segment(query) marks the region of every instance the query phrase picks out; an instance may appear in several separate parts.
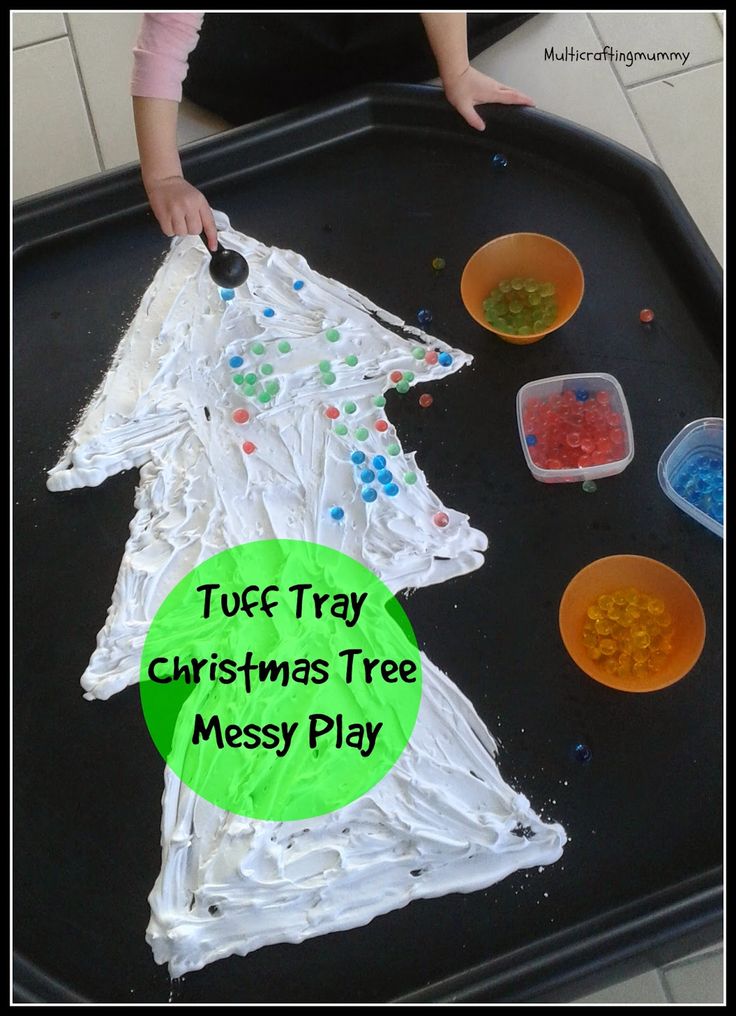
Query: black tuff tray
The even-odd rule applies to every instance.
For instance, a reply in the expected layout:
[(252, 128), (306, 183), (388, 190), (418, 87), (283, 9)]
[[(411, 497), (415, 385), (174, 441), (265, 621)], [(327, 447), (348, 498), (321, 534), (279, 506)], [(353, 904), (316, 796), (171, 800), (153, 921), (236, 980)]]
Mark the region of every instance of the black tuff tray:
[[(514, 1000), (569, 998), (622, 970), (668, 959), (720, 936), (722, 835), (722, 542), (672, 505), (658, 487), (656, 462), (667, 444), (687, 421), (721, 414), (721, 270), (665, 176), (651, 163), (597, 135), (535, 110), (486, 107), (486, 133), (471, 132), (434, 88), (381, 86), (232, 132), (192, 147), (184, 156), (185, 172), (243, 233), (303, 253), (314, 268), (355, 288), (410, 322), (424, 305), (435, 314), (431, 332), (476, 356), (472, 366), (432, 386), (433, 408), (419, 410), (416, 395), (389, 394), (387, 412), (440, 496), (488, 534), (491, 546), (480, 571), (413, 594), (406, 604), (423, 649), (461, 686), (501, 743), (500, 771), (544, 816), (562, 821), (572, 839), (558, 864), (519, 873), (484, 891), (412, 903), (361, 928), (218, 962), (171, 985), (144, 942), (148, 894), (158, 871), (162, 764), (144, 725), (135, 688), (102, 703), (83, 702), (78, 682), (102, 627), (133, 512), (135, 471), (72, 494), (47, 493), (45, 479), (168, 247), (145, 204), (135, 168), (117, 171), (16, 204), (15, 214), (15, 931), (17, 998), (103, 1001)], [(676, 569), (693, 585), (704, 606), (708, 635), (700, 661), (685, 680), (654, 694), (626, 695), (591, 681), (568, 659), (557, 632), (557, 607), (567, 581), (597, 557), (626, 552), (651, 556)], [(524, 465), (515, 418), (515, 392), (529, 379), (582, 371), (608, 371), (618, 378), (629, 402), (637, 449), (632, 465), (588, 496), (579, 485), (539, 485)], [(578, 255), (587, 286), (578, 314), (558, 332), (527, 348), (505, 344), (470, 320), (459, 298), (459, 278), (469, 255), (489, 238), (518, 230), (554, 235)], [(589, 766), (572, 762), (569, 750), (580, 737), (593, 749)], [(656, 324), (645, 332), (637, 317), (642, 306), (655, 308)], [(508, 170), (494, 173), (489, 157), (498, 150), (508, 155)], [(447, 268), (435, 277), (430, 262), (444, 256)]]

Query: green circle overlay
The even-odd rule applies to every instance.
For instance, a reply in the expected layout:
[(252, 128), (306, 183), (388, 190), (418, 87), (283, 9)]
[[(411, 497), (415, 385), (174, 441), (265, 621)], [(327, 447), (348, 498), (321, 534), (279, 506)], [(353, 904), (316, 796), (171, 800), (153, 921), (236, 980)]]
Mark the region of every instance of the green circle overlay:
[(303, 541), (265, 539), (223, 551), (195, 567), (165, 598), (150, 627), (142, 654), (140, 692), (146, 724), (162, 757), (184, 783), (204, 799), (232, 813), (260, 820), (285, 821), (311, 818), (339, 809), (365, 794), (389, 772), (405, 748), (415, 724), (421, 699), (421, 661), (416, 639), (406, 614), (390, 590), (364, 565), (334, 549)]

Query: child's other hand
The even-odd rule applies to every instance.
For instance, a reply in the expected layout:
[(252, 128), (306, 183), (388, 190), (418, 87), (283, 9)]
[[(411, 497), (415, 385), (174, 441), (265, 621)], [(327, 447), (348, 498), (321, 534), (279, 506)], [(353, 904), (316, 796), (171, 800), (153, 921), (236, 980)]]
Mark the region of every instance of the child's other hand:
[(442, 82), (448, 102), (460, 113), (470, 126), (480, 131), (485, 130), (485, 123), (475, 109), (475, 105), (490, 103), (514, 104), (535, 106), (534, 101), (523, 93), (504, 85), (485, 75), (472, 67), (468, 67), (464, 72), (456, 77)]
[(170, 237), (175, 236), (206, 234), (209, 250), (217, 250), (217, 232), (212, 212), (204, 195), (182, 177), (174, 176), (156, 181), (145, 186), (152, 210), (164, 234)]

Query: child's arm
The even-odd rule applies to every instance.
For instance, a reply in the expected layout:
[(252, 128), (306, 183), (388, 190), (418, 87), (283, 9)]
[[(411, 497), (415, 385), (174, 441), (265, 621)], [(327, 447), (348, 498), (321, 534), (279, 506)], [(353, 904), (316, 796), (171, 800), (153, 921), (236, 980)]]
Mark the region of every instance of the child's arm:
[(534, 105), (533, 100), (519, 91), (499, 83), (471, 67), (469, 61), (467, 43), (467, 17), (464, 12), (451, 13), (422, 13), (421, 16), (428, 39), (436, 60), (446, 96), (451, 105), (462, 115), (469, 125), (481, 131), (485, 129), (485, 124), (474, 108), (476, 104), (491, 103)]
[(182, 95), (181, 85), (187, 71), (187, 57), (196, 44), (203, 16), (196, 12), (144, 15), (135, 48), (132, 87), (134, 116), (143, 182), (153, 211), (166, 236), (206, 233), (209, 249), (215, 250), (217, 246), (216, 228), (210, 207), (203, 194), (184, 180), (177, 148), (176, 132), (179, 102)]

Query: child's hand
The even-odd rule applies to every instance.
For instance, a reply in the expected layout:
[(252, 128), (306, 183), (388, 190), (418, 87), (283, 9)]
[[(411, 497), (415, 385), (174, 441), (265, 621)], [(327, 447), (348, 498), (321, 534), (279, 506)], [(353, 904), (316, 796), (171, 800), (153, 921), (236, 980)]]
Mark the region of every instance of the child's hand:
[(209, 249), (213, 251), (217, 249), (217, 232), (212, 212), (204, 195), (180, 176), (174, 176), (155, 181), (147, 185), (147, 193), (152, 210), (165, 236), (198, 235), (205, 232)]
[(475, 105), (489, 103), (535, 105), (534, 101), (523, 93), (502, 84), (483, 74), (472, 67), (467, 67), (465, 71), (456, 77), (443, 81), (444, 90), (448, 101), (463, 117), (469, 125), (480, 131), (485, 130), (485, 123), (475, 109)]

